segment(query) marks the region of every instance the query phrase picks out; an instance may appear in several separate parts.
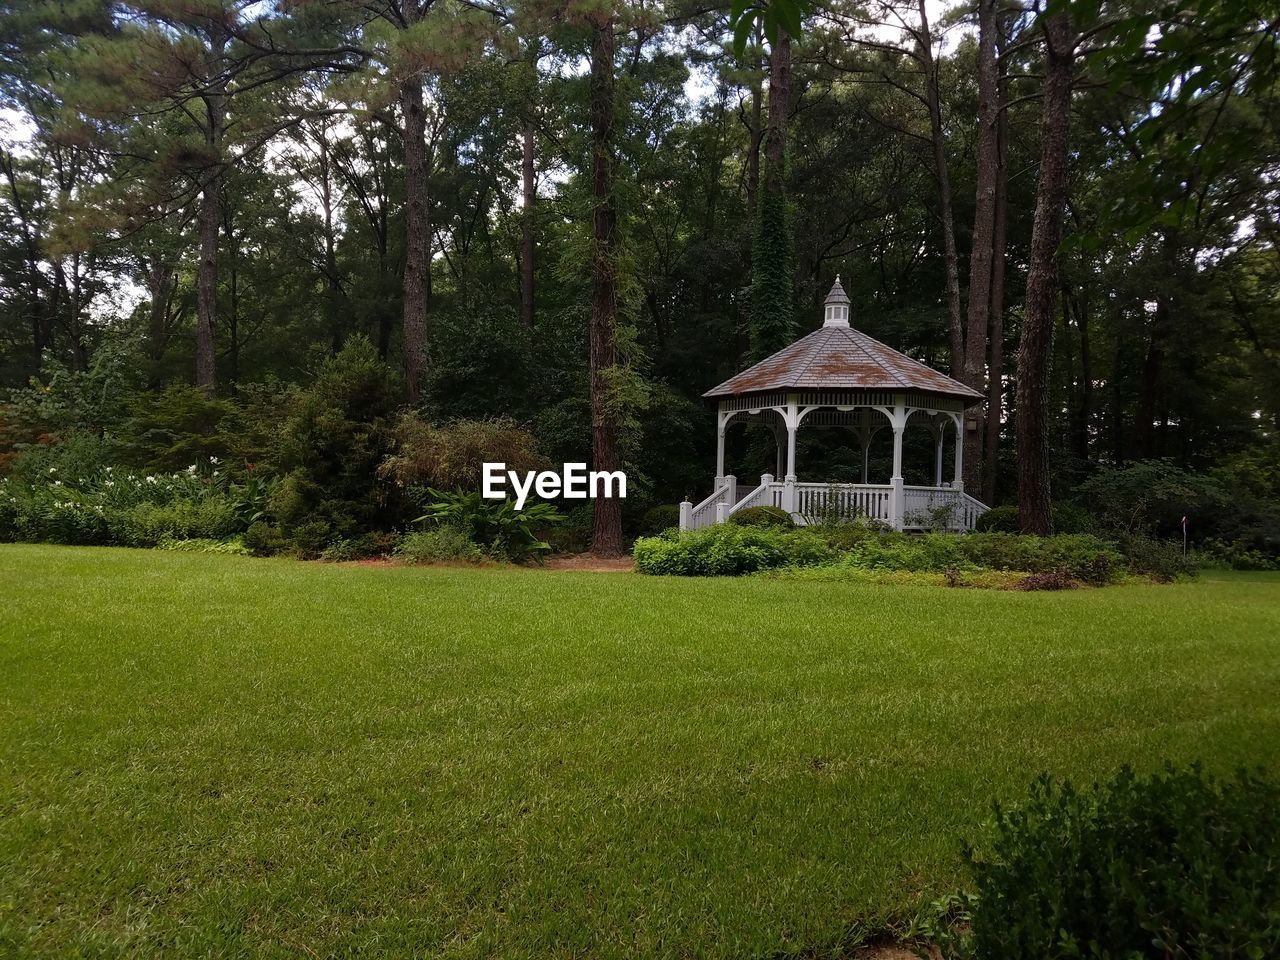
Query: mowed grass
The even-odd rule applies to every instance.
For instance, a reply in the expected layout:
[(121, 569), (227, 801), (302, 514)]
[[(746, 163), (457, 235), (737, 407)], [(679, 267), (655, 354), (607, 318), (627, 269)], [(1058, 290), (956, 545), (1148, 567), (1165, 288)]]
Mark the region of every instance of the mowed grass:
[(1017, 799), (1040, 770), (1088, 781), (1129, 763), (1143, 769), (1199, 757), (1216, 770), (1280, 760), (1280, 576), (1237, 576), (1186, 584), (1041, 594), (740, 579), (691, 580), (495, 569), (389, 569), (119, 550), (1, 546), (0, 559), (0, 956), (753, 957), (832, 951), (963, 882), (960, 839), (982, 836), (993, 798)]

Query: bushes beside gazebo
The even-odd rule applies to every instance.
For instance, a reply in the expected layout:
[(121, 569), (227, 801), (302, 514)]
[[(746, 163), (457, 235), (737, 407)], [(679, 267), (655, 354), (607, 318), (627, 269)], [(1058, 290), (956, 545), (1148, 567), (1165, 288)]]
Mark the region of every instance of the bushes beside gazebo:
[[(997, 533), (973, 534), (960, 537), (942, 534), (911, 535), (883, 531), (868, 525), (848, 524), (787, 530), (769, 527), (723, 524), (692, 532), (669, 530), (657, 536), (637, 539), (633, 552), (637, 570), (647, 574), (687, 576), (725, 576), (788, 568), (823, 568), (835, 573), (841, 570), (933, 574), (996, 571), (1035, 575), (1058, 574), (1062, 586), (1075, 582), (1092, 585), (1110, 584), (1128, 573), (1140, 573), (1112, 542), (1085, 533), (1042, 537)], [(1002, 579), (1012, 585), (1019, 581)]]

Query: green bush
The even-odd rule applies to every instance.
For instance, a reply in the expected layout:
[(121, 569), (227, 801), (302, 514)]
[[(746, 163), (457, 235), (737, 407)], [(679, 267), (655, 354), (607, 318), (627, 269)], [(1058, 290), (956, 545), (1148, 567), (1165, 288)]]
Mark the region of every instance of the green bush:
[(1203, 958), (1250, 960), (1280, 956), (1280, 788), (1258, 775), (1241, 772), (1222, 782), (1204, 774), (1198, 766), (1182, 772), (1167, 766), (1162, 773), (1142, 779), (1126, 768), (1109, 783), (1081, 792), (1043, 776), (1034, 786), (1029, 801), (1011, 809), (996, 808), (995, 837), (988, 854), (966, 853), (976, 881), (977, 901), (972, 910), (972, 951), (979, 960), (1043, 960), (1047, 958), (1094, 958), (1100, 960)]
[(252, 552), (246, 547), (242, 537), (234, 537), (222, 540), (198, 538), (194, 539), (165, 539), (156, 544), (158, 549), (177, 552), (226, 555), (234, 555), (247, 556)]
[(255, 556), (270, 556), (283, 552), (287, 546), (287, 542), (279, 526), (260, 520), (251, 524), (244, 533), (243, 539), (248, 550)]
[[(1054, 534), (1080, 534), (1093, 532), (1096, 525), (1091, 514), (1086, 510), (1072, 503), (1057, 503), (1052, 506), (1052, 521)], [(1014, 505), (1002, 505), (990, 509), (978, 517), (975, 526), (976, 532), (994, 532), (1019, 533), (1021, 529), (1018, 508)]]
[(819, 563), (831, 559), (832, 553), (821, 539), (801, 531), (788, 532), (764, 527), (749, 527), (721, 524), (706, 529), (638, 539), (632, 548), (637, 571), (653, 575), (708, 576), (737, 575), (787, 566)]
[(1067, 534), (1044, 538), (1034, 536), (1003, 533), (977, 533), (955, 538), (958, 548), (970, 563), (983, 569), (1025, 571), (1031, 573), (1045, 573), (1063, 569), (1072, 577), (1089, 584), (1100, 585), (1112, 582), (1125, 567), (1125, 557), (1109, 542), (1088, 534)]
[(165, 540), (219, 540), (227, 538), (240, 531), (241, 526), (233, 504), (222, 498), (207, 498), (199, 500), (181, 500), (160, 504), (148, 502), (140, 503), (110, 518), (110, 526), (114, 542), (137, 547), (152, 547)]
[(741, 526), (749, 526), (788, 529), (795, 528), (795, 523), (789, 512), (777, 507), (763, 505), (743, 509), (730, 516), (727, 522)]
[[(1249, 571), (1254, 570), (1268, 571), (1280, 569), (1280, 559), (1262, 551), (1251, 547), (1246, 543), (1239, 541), (1226, 541), (1218, 539), (1209, 539), (1201, 546), (1200, 555), (1206, 564), (1226, 569)], [(0, 503), (0, 511), (4, 505)]]
[(407, 534), (395, 549), (395, 557), (409, 563), (458, 562), (478, 563), (485, 559), (483, 551), (470, 539), (466, 531), (457, 526), (444, 524), (426, 530)]
[(391, 532), (372, 532), (355, 537), (337, 540), (327, 546), (321, 554), (321, 559), (332, 562), (346, 562), (390, 556), (396, 551), (400, 541), (399, 535)]
[(995, 532), (1016, 533), (1020, 532), (1020, 524), (1018, 508), (1013, 505), (1002, 505), (991, 508), (978, 517), (975, 524), (975, 530), (979, 532)]
[(1193, 557), (1184, 554), (1181, 544), (1140, 535), (1132, 535), (1121, 538), (1120, 545), (1130, 569), (1135, 573), (1148, 576), (1163, 582), (1170, 582), (1180, 577), (1193, 575), (1197, 570)]
[(644, 535), (654, 535), (670, 528), (675, 528), (679, 526), (679, 505), (659, 505), (650, 508), (642, 515), (641, 530)]
[(463, 530), (472, 542), (492, 556), (519, 562), (531, 557), (539, 558), (552, 547), (538, 535), (546, 528), (551, 528), (564, 521), (565, 517), (548, 503), (527, 504), (522, 510), (516, 510), (512, 500), (497, 501), (483, 498), (479, 492), (451, 493), (429, 489), (427, 493), (432, 499), (426, 514), (414, 522), (433, 521)]

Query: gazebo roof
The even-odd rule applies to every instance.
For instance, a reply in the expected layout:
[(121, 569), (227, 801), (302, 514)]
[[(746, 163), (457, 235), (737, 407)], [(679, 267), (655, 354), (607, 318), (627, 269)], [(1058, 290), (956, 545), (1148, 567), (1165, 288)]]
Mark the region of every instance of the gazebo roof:
[(919, 391), (961, 398), (967, 406), (983, 400), (982, 394), (849, 326), (846, 294), (837, 279), (826, 301), (826, 319), (823, 326), (705, 393), (704, 397), (711, 399), (782, 390), (850, 390)]

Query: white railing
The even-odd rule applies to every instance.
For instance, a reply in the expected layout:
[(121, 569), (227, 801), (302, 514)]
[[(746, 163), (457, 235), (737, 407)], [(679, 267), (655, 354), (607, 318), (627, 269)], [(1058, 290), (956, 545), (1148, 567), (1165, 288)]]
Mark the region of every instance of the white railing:
[[(793, 515), (798, 524), (805, 525), (827, 519), (850, 519), (862, 517), (894, 525), (892, 485), (796, 483)], [(939, 529), (957, 531), (973, 530), (978, 517), (989, 508), (963, 491), (944, 487), (904, 486), (902, 507), (903, 529), (914, 530)], [(760, 484), (735, 503), (730, 502), (732, 484), (723, 484), (699, 505), (681, 504), (681, 529), (691, 530), (709, 527), (741, 510), (757, 506), (771, 506), (785, 509), (786, 484), (765, 476)]]
[(731, 515), (741, 510), (757, 506), (770, 505), (769, 495), (771, 484), (766, 482), (757, 487), (736, 503), (728, 508), (727, 515)]
[(724, 501), (729, 491), (729, 484), (722, 484), (707, 498), (689, 511), (687, 518), (682, 515), (680, 527), (683, 530), (701, 529), (713, 525), (716, 521), (716, 507)]
[(802, 525), (818, 521), (823, 518), (846, 519), (862, 517), (891, 523), (892, 487), (888, 485), (798, 483), (796, 487), (796, 509), (797, 521)]
[(988, 509), (986, 505), (960, 490), (947, 488), (908, 486), (904, 488), (903, 527), (908, 530), (915, 529), (973, 530), (975, 526), (977, 518)]

